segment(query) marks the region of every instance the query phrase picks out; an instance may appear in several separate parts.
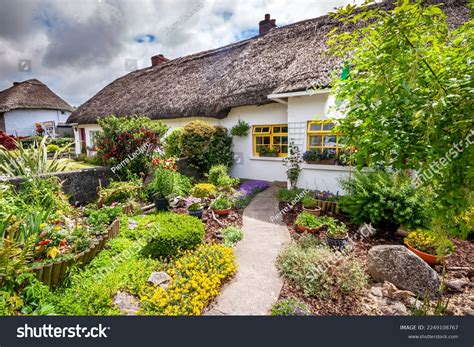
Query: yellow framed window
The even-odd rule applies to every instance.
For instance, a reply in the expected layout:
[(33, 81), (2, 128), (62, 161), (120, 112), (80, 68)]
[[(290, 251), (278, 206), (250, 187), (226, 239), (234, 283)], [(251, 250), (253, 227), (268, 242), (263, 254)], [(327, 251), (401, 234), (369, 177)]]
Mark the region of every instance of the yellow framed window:
[(341, 149), (341, 135), (333, 131), (335, 125), (332, 121), (328, 120), (322, 121), (312, 121), (308, 122), (307, 135), (307, 149), (309, 150), (313, 149), (316, 150), (322, 154), (328, 155), (330, 157), (336, 158), (339, 156)]
[(259, 152), (263, 149), (271, 149), (276, 152), (276, 156), (282, 157), (287, 156), (288, 152), (288, 124), (279, 124), (277, 125), (254, 125), (252, 133), (253, 133), (253, 150), (255, 156), (260, 156)]

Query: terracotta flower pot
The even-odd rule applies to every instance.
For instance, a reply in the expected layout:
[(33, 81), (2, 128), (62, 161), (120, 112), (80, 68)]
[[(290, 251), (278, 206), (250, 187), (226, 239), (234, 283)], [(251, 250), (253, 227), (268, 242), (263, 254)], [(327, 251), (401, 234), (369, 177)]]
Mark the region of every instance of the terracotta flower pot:
[(424, 261), (433, 266), (439, 264), (439, 261), (436, 255), (432, 255), (427, 253), (425, 253), (415, 248), (414, 248), (407, 243), (404, 244), (408, 247), (408, 249), (411, 251), (424, 260)]
[(321, 228), (320, 227), (316, 228), (310, 228), (296, 224), (295, 224), (298, 230), (299, 231), (303, 233), (306, 232), (313, 234), (317, 233), (319, 232)]
[(229, 208), (230, 209), (217, 210), (213, 210), (215, 214), (223, 216), (228, 215), (230, 213), (231, 209)]

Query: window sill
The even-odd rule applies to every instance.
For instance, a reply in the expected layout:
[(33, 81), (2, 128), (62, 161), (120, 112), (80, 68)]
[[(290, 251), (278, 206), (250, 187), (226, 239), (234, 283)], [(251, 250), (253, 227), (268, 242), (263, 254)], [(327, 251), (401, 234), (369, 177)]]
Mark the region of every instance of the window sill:
[(269, 161), (282, 162), (285, 157), (264, 157), (252, 156), (248, 159), (252, 160), (265, 161)]
[[(301, 168), (307, 170), (315, 170), (334, 171), (338, 171), (347, 172), (352, 171), (350, 166), (333, 165), (321, 164), (314, 164), (302, 163)], [(352, 166), (352, 170), (355, 170), (354, 169)]]

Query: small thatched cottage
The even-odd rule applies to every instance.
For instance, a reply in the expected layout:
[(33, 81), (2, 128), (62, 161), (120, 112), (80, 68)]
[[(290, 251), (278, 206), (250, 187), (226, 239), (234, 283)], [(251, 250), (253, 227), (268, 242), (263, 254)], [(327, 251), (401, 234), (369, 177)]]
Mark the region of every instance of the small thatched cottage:
[[(112, 114), (125, 117), (134, 114), (145, 115), (153, 119), (161, 120), (172, 128), (181, 127), (191, 120), (200, 119), (230, 128), (242, 119), (252, 126), (251, 134), (245, 138), (234, 137), (234, 151), (238, 159), (232, 169), (232, 174), (238, 177), (274, 181), (286, 181), (286, 171), (281, 159), (288, 154), (288, 143), (295, 142), (303, 151), (314, 149), (338, 155), (338, 135), (330, 132), (333, 124), (327, 119), (335, 115), (327, 113), (333, 101), (329, 93), (330, 76), (333, 71), (340, 72), (342, 65), (327, 55), (326, 34), (338, 23), (328, 16), (303, 21), (279, 28), (269, 14), (260, 23), (260, 34), (256, 37), (215, 49), (171, 60), (159, 55), (152, 57), (152, 66), (147, 68), (132, 72), (114, 81), (72, 113), (67, 121), (76, 127), (76, 151), (80, 152), (82, 146), (92, 147), (94, 132), (101, 129), (97, 124), (97, 118)], [(337, 178), (350, 172), (347, 166), (304, 164), (299, 181), (299, 186), (323, 190), (338, 191)], [(454, 24), (465, 22), (469, 15), (464, 1), (446, 0), (444, 10)], [(278, 157), (263, 157), (259, 155), (258, 148), (267, 145), (277, 146), (280, 150)], [(390, 4), (384, 3), (377, 5), (389, 8)]]
[(58, 126), (64, 126), (73, 109), (69, 104), (52, 91), (44, 84), (35, 78), (21, 82), (14, 82), (13, 86), (0, 92), (0, 130), (8, 134), (16, 136), (28, 136), (35, 135), (36, 131), (35, 123), (40, 123), (47, 134), (53, 136), (58, 132)]

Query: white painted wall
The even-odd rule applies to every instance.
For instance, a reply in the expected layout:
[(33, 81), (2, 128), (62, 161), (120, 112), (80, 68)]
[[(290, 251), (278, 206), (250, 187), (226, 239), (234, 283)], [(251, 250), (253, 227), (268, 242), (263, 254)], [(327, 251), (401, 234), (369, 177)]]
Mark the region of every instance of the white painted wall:
[[(215, 125), (219, 124), (229, 129), (238, 123), (241, 118), (251, 125), (274, 124), (289, 124), (289, 135), (290, 141), (294, 141), (300, 148), (303, 153), (306, 149), (306, 130), (308, 121), (317, 119), (329, 119), (332, 115), (328, 111), (334, 100), (326, 94), (317, 94), (312, 96), (290, 97), (287, 105), (275, 103), (259, 106), (245, 106), (233, 108), (225, 119), (203, 118), (185, 118), (164, 120), (162, 121), (170, 127), (170, 131), (178, 127), (182, 127), (191, 121), (199, 119)], [(286, 181), (286, 167), (283, 167), (283, 158), (261, 158), (253, 156), (252, 136), (251, 132), (246, 138), (235, 137), (233, 143), (233, 150), (239, 160), (232, 168), (232, 176), (250, 179), (258, 179), (270, 181)], [(349, 175), (349, 168), (329, 165), (317, 165), (304, 163), (298, 184), (299, 187), (311, 189), (328, 190), (334, 193), (340, 191), (337, 181), (338, 177)], [(87, 147), (91, 147), (90, 136), (90, 131), (101, 129), (97, 124), (79, 125), (86, 129), (86, 139)], [(76, 153), (80, 153), (79, 131), (76, 131)]]
[(42, 122), (54, 121), (56, 125), (59, 123), (65, 123), (70, 113), (66, 111), (63, 113), (59, 110), (25, 109), (18, 109), (10, 111), (4, 113), (6, 133), (18, 136), (28, 136), (35, 135), (36, 131), (35, 123)]
[[(288, 112), (289, 134), (290, 140), (300, 147), (301, 153), (305, 152), (307, 148), (307, 122), (311, 120), (325, 120), (331, 118), (340, 118), (342, 115), (334, 113), (331, 108), (334, 104), (334, 97), (325, 93), (306, 96), (293, 97), (288, 99)], [(311, 164), (303, 163), (301, 173), (298, 182), (298, 187), (314, 190), (328, 190), (334, 193), (341, 192), (338, 183), (339, 177), (349, 177), (350, 168), (341, 166)]]

